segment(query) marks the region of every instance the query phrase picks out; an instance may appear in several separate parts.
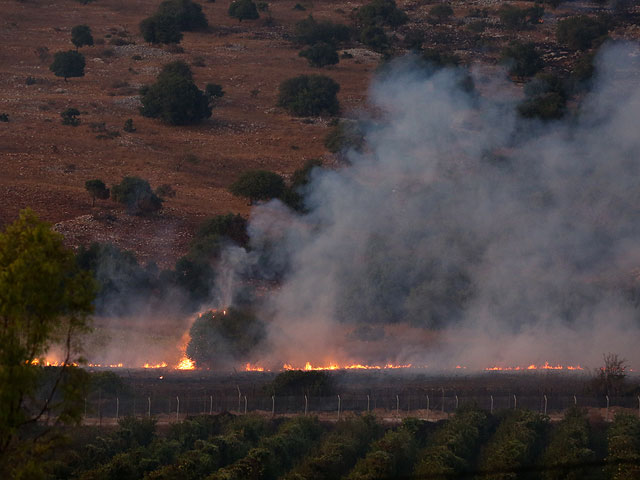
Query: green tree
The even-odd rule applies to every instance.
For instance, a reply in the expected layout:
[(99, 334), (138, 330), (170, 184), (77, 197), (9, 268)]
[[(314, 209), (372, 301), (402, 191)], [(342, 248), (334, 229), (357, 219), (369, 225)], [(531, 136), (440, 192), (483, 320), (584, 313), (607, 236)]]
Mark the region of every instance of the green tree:
[(229, 16), (237, 19), (241, 22), (243, 20), (251, 20), (258, 19), (259, 15), (257, 7), (255, 3), (251, 0), (234, 0), (230, 5), (228, 12)]
[(607, 33), (609, 29), (608, 22), (598, 19), (583, 15), (574, 16), (558, 21), (556, 31), (556, 37), (558, 42), (567, 46), (573, 49), (584, 50), (592, 47), (597, 39), (603, 38)]
[(429, 14), (440, 22), (442, 22), (446, 20), (453, 15), (454, 12), (452, 7), (449, 4), (441, 3), (435, 5), (429, 9)]
[(357, 20), (363, 25), (385, 25), (395, 27), (402, 25), (408, 21), (408, 17), (406, 13), (398, 9), (394, 0), (372, 0), (370, 3), (361, 7), (357, 11)]
[(321, 68), (325, 66), (338, 64), (339, 60), (339, 57), (335, 46), (331, 44), (321, 42), (306, 48), (299, 52), (299, 56), (306, 58), (310, 66)]
[(204, 238), (212, 236), (226, 237), (235, 243), (241, 246), (248, 246), (249, 238), (247, 231), (247, 220), (239, 214), (228, 213), (224, 215), (217, 215), (204, 221), (197, 231), (196, 237)]
[(211, 109), (208, 96), (195, 85), (193, 81), (191, 71), (187, 64), (177, 60), (164, 66), (155, 83), (141, 88), (142, 115), (148, 117), (159, 118), (166, 123), (174, 125), (185, 125), (198, 123), (211, 116)]
[(290, 113), (297, 116), (319, 116), (323, 114), (334, 115), (338, 113), (339, 109), (339, 103), (337, 97), (340, 88), (339, 84), (327, 76), (317, 75), (302, 75), (288, 79), (281, 83), (279, 87), (278, 106), (285, 108)]
[[(63, 245), (63, 236), (52, 231), (49, 225), (39, 220), (32, 210), (22, 210), (16, 221), (8, 226), (0, 235), (0, 477), (5, 478), (42, 478), (37, 474), (38, 464), (25, 458), (46, 447), (41, 441), (47, 439), (38, 422), (47, 415), (53, 425), (77, 422), (81, 419), (84, 372), (70, 365), (77, 360), (77, 336), (88, 329), (88, 321), (96, 288), (91, 276), (77, 267), (73, 253)], [(59, 367), (47, 370), (41, 366), (48, 352), (56, 344), (60, 352)], [(30, 470), (28, 474), (18, 474), (24, 468)]]
[(532, 118), (536, 117), (545, 120), (549, 120), (561, 118), (564, 114), (567, 100), (567, 94), (562, 80), (558, 77), (552, 74), (538, 73), (533, 80), (525, 85), (524, 90), (526, 98), (518, 107), (518, 111), (524, 118)]
[(279, 198), (285, 190), (285, 186), (283, 178), (279, 175), (273, 172), (261, 170), (253, 170), (243, 173), (229, 188), (230, 192), (235, 196), (248, 198), (251, 206), (255, 201), (264, 200), (268, 200), (274, 198)]
[(80, 124), (80, 120), (77, 115), (80, 115), (80, 111), (75, 108), (69, 108), (60, 113), (63, 125), (77, 126)]
[(335, 23), (328, 21), (316, 21), (310, 14), (309, 17), (300, 21), (295, 24), (294, 36), (297, 43), (301, 45), (313, 45), (321, 42), (336, 45), (348, 41), (351, 35), (351, 29), (345, 25)]
[(364, 44), (372, 48), (374, 51), (382, 53), (390, 47), (390, 41), (382, 27), (373, 24), (371, 25), (367, 25), (360, 31), (360, 41)]
[(85, 60), (85, 56), (76, 51), (70, 50), (71, 51), (57, 52), (55, 53), (53, 62), (50, 66), (50, 70), (58, 77), (63, 77), (66, 82), (67, 78), (80, 77), (84, 76)]
[(159, 6), (156, 15), (162, 17), (168, 17), (173, 18), (178, 25), (181, 31), (190, 31), (203, 30), (208, 27), (208, 22), (202, 10), (202, 6), (189, 0), (164, 0)]
[(86, 25), (77, 25), (72, 28), (71, 33), (71, 40), (74, 45), (78, 48), (86, 45), (91, 47), (94, 43), (94, 40), (92, 36), (90, 27)]
[(507, 67), (510, 74), (519, 77), (527, 77), (535, 74), (542, 69), (544, 64), (539, 52), (533, 43), (525, 43), (514, 41), (504, 48), (501, 55), (501, 60)]
[(102, 180), (98, 179), (90, 180), (85, 182), (85, 189), (88, 191), (92, 198), (92, 206), (95, 206), (95, 198), (102, 199), (108, 199), (110, 195), (110, 190), (106, 186)]
[(145, 41), (155, 44), (178, 44), (182, 39), (183, 35), (180, 29), (180, 25), (175, 17), (154, 15), (154, 16), (144, 19), (139, 25), (140, 31)]
[(111, 189), (112, 199), (125, 205), (129, 214), (140, 215), (149, 214), (161, 210), (163, 200), (157, 196), (150, 187), (149, 182), (138, 177), (124, 177), (120, 184), (113, 185)]

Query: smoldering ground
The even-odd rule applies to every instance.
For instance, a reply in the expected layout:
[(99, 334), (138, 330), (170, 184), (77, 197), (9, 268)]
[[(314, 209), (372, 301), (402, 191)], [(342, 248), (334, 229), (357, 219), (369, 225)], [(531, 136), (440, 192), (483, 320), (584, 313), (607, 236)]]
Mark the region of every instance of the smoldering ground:
[(517, 365), (549, 363), (599, 365), (603, 352), (617, 352), (635, 365), (640, 360), (636, 342), (640, 337), (635, 275), (640, 259), (640, 185), (639, 181), (640, 143), (637, 120), (640, 114), (638, 46), (634, 44), (604, 45), (597, 59), (597, 77), (574, 116), (545, 124), (516, 118), (516, 105), (520, 97), (502, 72), (473, 71), (476, 91), (463, 90), (460, 71), (444, 70), (428, 73), (407, 58), (395, 62), (371, 84), (370, 107), (380, 114), (367, 120), (365, 153), (349, 152), (349, 165), (335, 170), (315, 170), (305, 191), (306, 215), (296, 215), (276, 201), (254, 208), (250, 224), (252, 253), (238, 263), (244, 268), (268, 251), (270, 266), (281, 274), (281, 284), (267, 295), (260, 315), (270, 324), (264, 363), (392, 362), (451, 367), (458, 363), (478, 368), (496, 364)]

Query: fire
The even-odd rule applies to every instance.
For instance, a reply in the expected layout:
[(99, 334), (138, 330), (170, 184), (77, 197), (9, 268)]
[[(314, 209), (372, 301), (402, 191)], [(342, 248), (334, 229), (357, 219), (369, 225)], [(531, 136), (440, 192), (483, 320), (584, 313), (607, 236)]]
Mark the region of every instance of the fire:
[(579, 365), (570, 365), (566, 366), (560, 365), (552, 365), (546, 362), (542, 365), (538, 366), (534, 364), (531, 364), (526, 367), (518, 366), (513, 367), (509, 366), (502, 367), (498, 366), (488, 367), (483, 370), (487, 371), (510, 371), (533, 370), (567, 370), (571, 371), (584, 370), (584, 368)]
[(195, 369), (195, 365), (193, 361), (189, 358), (187, 356), (183, 356), (183, 357), (175, 368), (179, 370), (193, 370)]
[(142, 368), (149, 369), (153, 369), (164, 368), (168, 367), (168, 364), (165, 362), (160, 362), (162, 363), (154, 364), (154, 365), (147, 363), (144, 364)]
[(296, 367), (290, 364), (286, 363), (282, 366), (283, 370), (294, 370), (315, 371), (338, 370), (375, 370), (398, 369), (405, 369), (412, 368), (412, 364), (400, 365), (389, 364), (383, 365), (369, 365), (357, 364), (341, 365), (332, 362), (324, 366), (313, 366), (309, 361), (302, 367)]
[(245, 367), (245, 371), (262, 372), (266, 371), (265, 370), (265, 368), (255, 365), (251, 365), (250, 363), (246, 363)]

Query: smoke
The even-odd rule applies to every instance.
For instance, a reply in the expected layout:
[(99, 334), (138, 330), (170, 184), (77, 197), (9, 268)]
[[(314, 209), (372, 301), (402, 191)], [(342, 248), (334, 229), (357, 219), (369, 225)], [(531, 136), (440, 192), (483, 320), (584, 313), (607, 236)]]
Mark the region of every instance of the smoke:
[(243, 269), (252, 268), (281, 280), (278, 288), (268, 292), (262, 302), (261, 316), (268, 320), (271, 354), (262, 363), (394, 362), (450, 367), (460, 363), (477, 368), (498, 364), (552, 363), (598, 365), (604, 352), (615, 351), (637, 365), (638, 312), (632, 296), (634, 271), (640, 262), (640, 189), (638, 182), (640, 148), (637, 121), (640, 116), (638, 46), (629, 44), (603, 46), (598, 59), (598, 77), (576, 116), (546, 124), (520, 120), (515, 113), (519, 95), (502, 72), (477, 69), (472, 72), (477, 92), (466, 92), (461, 71), (427, 72), (407, 58), (394, 62), (371, 86), (370, 103), (365, 153), (349, 153), (350, 164), (336, 171), (315, 169), (305, 192), (306, 215), (293, 214), (277, 201), (256, 207), (250, 222), (252, 254), (235, 257)]

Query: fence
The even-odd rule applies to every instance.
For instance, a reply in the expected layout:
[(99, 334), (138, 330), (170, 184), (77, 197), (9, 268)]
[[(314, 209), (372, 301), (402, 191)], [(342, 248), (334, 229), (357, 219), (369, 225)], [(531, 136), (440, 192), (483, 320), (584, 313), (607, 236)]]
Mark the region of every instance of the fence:
[(615, 409), (636, 410), (640, 418), (640, 396), (610, 397), (561, 396), (545, 395), (532, 396), (506, 395), (464, 396), (446, 393), (439, 395), (419, 395), (415, 394), (397, 395), (344, 394), (324, 397), (304, 396), (248, 396), (240, 392), (236, 396), (208, 394), (165, 396), (92, 396), (85, 399), (85, 423), (94, 424), (111, 423), (121, 417), (128, 416), (140, 417), (153, 416), (167, 422), (178, 421), (192, 415), (215, 414), (226, 411), (242, 414), (254, 412), (271, 415), (324, 414), (336, 419), (349, 412), (356, 413), (373, 412), (384, 417), (399, 417), (413, 416), (429, 420), (442, 419), (463, 405), (473, 405), (491, 412), (503, 409), (523, 408), (546, 414), (557, 414), (572, 406), (602, 409), (605, 420), (610, 420)]

